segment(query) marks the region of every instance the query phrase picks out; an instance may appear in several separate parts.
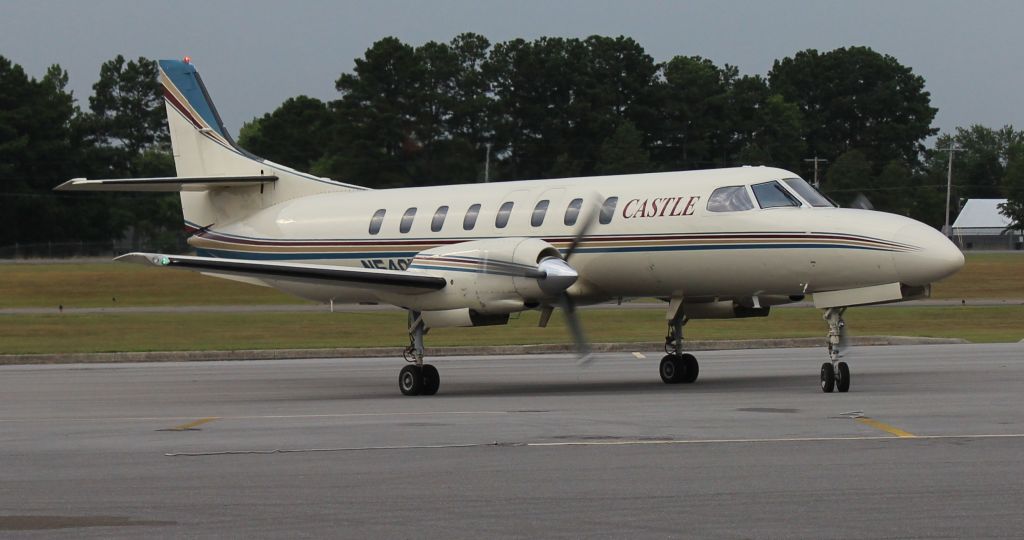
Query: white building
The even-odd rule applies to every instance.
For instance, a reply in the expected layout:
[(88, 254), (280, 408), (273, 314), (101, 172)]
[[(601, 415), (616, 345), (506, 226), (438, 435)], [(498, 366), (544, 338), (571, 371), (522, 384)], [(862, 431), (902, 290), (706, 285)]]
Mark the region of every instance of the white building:
[(1000, 212), (998, 205), (1006, 202), (1006, 199), (969, 199), (951, 227), (954, 241), (963, 249), (967, 250), (976, 249), (993, 249), (997, 250), (1014, 249), (1020, 250), (1024, 244), (1024, 233), (1019, 230), (1008, 232), (1007, 228), (1012, 221)]

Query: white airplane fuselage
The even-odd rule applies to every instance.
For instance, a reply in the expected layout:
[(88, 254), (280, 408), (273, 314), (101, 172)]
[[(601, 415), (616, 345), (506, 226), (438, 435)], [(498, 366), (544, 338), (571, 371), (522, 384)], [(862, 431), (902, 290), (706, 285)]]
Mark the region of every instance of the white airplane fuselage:
[[(500, 238), (537, 238), (564, 250), (580, 226), (564, 224), (569, 202), (579, 198), (591, 204), (618, 197), (610, 222), (592, 224), (571, 263), (581, 277), (571, 291), (583, 300), (595, 301), (619, 297), (725, 298), (787, 296), (892, 283), (921, 287), (955, 272), (964, 263), (960, 251), (936, 230), (906, 217), (868, 210), (812, 207), (801, 198), (801, 207), (758, 208), (739, 211), (715, 212), (707, 210), (710, 193), (723, 186), (742, 186), (797, 177), (788, 171), (761, 166), (716, 170), (329, 193), (298, 198), (266, 208), (239, 221), (194, 236), (189, 242), (203, 254), (226, 258), (273, 260), (417, 271), (412, 259), (423, 250), (470, 241)], [(283, 287), (288, 290), (319, 301), (350, 302), (389, 301), (377, 293), (336, 287)], [(451, 309), (443, 295), (429, 295), (415, 302), (417, 309)], [(540, 226), (530, 224), (536, 204), (548, 200), (547, 212)], [(463, 227), (466, 211), (479, 204), (479, 215), (471, 231)], [(506, 226), (498, 228), (495, 222), (500, 207), (513, 203)], [(368, 232), (373, 214), (385, 210), (380, 229), (375, 235)], [(403, 216), (410, 209), (416, 209), (408, 232), (399, 232)], [(449, 207), (439, 230), (433, 218), (440, 207)]]

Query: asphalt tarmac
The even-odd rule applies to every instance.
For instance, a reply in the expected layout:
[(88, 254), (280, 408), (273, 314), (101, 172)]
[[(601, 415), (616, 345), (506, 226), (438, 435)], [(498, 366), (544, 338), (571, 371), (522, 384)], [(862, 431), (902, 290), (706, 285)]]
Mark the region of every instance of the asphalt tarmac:
[(701, 352), (701, 378), (693, 385), (663, 385), (657, 375), (658, 354), (605, 353), (581, 370), (565, 355), (435, 359), (443, 380), (437, 397), (401, 397), (396, 386), (401, 360), (369, 359), (0, 367), (0, 537), (509, 537), (893, 538), (1021, 537), (1024, 528), (1024, 344), (861, 347), (850, 354), (853, 386), (850, 394), (822, 394), (817, 385), (823, 349)]

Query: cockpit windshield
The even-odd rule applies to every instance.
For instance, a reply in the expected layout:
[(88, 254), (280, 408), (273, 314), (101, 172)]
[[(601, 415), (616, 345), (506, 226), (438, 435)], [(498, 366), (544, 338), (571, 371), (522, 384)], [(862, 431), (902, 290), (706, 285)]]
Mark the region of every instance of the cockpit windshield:
[(745, 186), (727, 186), (715, 189), (710, 196), (707, 205), (707, 210), (711, 212), (728, 212), (749, 210), (754, 208), (753, 204), (748, 194)]
[(800, 207), (801, 203), (791, 194), (777, 181), (771, 181), (752, 185), (751, 187), (758, 202), (761, 208), (792, 207)]
[(800, 178), (789, 178), (783, 180), (786, 184), (810, 204), (814, 207), (836, 207), (836, 205), (804, 180)]

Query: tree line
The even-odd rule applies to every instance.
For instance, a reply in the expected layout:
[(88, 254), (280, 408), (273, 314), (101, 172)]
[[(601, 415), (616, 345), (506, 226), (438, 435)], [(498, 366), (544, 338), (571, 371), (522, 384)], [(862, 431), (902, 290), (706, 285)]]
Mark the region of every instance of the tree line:
[[(954, 167), (955, 198), (1010, 197), (1008, 209), (1020, 223), (1024, 196), (1024, 131), (972, 126), (936, 137), (930, 149), (924, 143), (938, 132), (932, 125), (936, 112), (922, 78), (892, 57), (861, 46), (824, 51), (806, 50), (776, 61), (766, 76), (741, 74), (736, 67), (695, 56), (677, 56), (659, 63), (628, 37), (544, 38), (493, 43), (478, 34), (461, 34), (447, 43), (430, 42), (416, 47), (389, 36), (376, 42), (334, 83), (340, 97), (326, 102), (303, 95), (288, 99), (275, 110), (242, 125), (238, 144), (260, 156), (317, 174), (375, 188), (477, 182), (487, 173), (491, 181), (696, 169), (744, 165), (775, 165), (812, 178), (810, 159), (821, 158), (821, 189), (843, 205), (865, 196), (878, 209), (909, 215), (938, 227), (944, 219), (946, 160), (950, 142), (958, 146)], [(28, 77), (20, 67), (0, 56), (0, 194), (4, 207), (0, 245), (36, 240), (103, 239), (130, 234), (158, 244), (172, 241), (181, 224), (175, 196), (51, 193), (52, 186), (72, 176), (110, 177), (174, 175), (155, 61), (144, 58), (129, 61), (119, 56), (103, 64), (85, 111), (66, 89), (68, 73), (55, 65), (39, 80)]]

